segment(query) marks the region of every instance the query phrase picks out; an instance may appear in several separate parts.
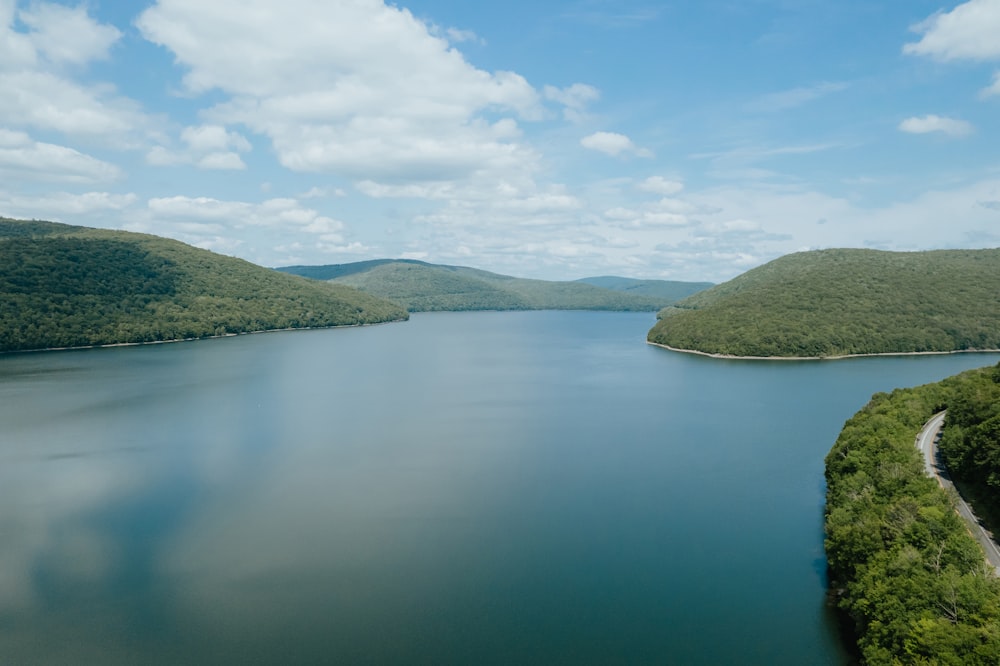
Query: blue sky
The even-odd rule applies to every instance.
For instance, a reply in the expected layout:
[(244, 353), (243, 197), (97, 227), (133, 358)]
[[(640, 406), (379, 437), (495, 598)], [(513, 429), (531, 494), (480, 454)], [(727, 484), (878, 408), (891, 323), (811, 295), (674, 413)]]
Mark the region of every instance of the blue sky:
[(519, 276), (561, 279), (610, 274), (650, 278), (722, 281), (788, 252), (827, 247), (866, 247), (901, 250), (1000, 246), (1000, 0), (956, 2), (824, 0), (574, 1), (482, 3), (424, 0), (389, 5), (377, 0), (197, 0), (51, 2), (0, 1), (0, 215), (155, 233), (269, 266), (340, 263), (385, 256), (473, 266)]

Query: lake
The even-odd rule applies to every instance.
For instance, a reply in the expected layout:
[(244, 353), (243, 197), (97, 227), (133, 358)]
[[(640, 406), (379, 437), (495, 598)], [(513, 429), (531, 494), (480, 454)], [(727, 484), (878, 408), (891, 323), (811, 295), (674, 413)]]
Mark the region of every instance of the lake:
[(575, 312), (419, 313), (406, 323), (360, 328), (270, 333), (184, 343), (0, 356), (0, 662), (37, 664), (282, 663), (580, 664), (634, 663), (803, 665), (848, 663), (833, 614), (826, 607), (823, 537), (823, 460), (844, 422), (877, 391), (925, 383), (1000, 360), (998, 354), (870, 358), (806, 363), (720, 360), (675, 353), (643, 344), (653, 315)]

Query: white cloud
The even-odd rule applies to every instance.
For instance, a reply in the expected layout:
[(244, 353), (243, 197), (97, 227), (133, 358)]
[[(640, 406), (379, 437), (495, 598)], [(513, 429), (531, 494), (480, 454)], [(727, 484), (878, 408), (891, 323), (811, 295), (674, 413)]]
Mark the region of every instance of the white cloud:
[(731, 233), (742, 234), (753, 234), (762, 231), (762, 225), (758, 222), (739, 218), (713, 222), (704, 225), (703, 230), (713, 234)]
[(198, 160), (197, 166), (202, 169), (225, 170), (243, 170), (247, 168), (241, 157), (236, 152), (214, 152), (207, 155)]
[(994, 74), (993, 81), (991, 85), (981, 91), (981, 96), (986, 97), (996, 95), (1000, 95), (1000, 70)]
[(683, 183), (676, 181), (667, 179), (661, 176), (652, 176), (637, 184), (636, 188), (642, 191), (668, 196), (678, 193), (684, 189)]
[(354, 184), (358, 191), (372, 198), (406, 198), (443, 200), (457, 197), (458, 194), (455, 189), (454, 184), (450, 182), (410, 183), (399, 185), (384, 184), (369, 180), (364, 180)]
[(56, 192), (40, 196), (26, 196), (18, 194), (0, 193), (0, 207), (5, 214), (20, 217), (49, 220), (59, 215), (86, 216), (94, 213), (125, 210), (137, 200), (135, 193), (117, 194), (105, 192), (87, 192), (80, 194), (64, 192)]
[(208, 197), (173, 196), (152, 198), (147, 203), (148, 209), (158, 216), (189, 219), (193, 218), (201, 220), (247, 220), (246, 215), (254, 210), (254, 206), (248, 203), (224, 201)]
[(251, 146), (245, 137), (238, 133), (227, 131), (225, 127), (217, 125), (188, 126), (181, 132), (181, 138), (191, 150), (201, 152), (234, 150), (240, 152), (247, 152), (251, 150)]
[(29, 39), (37, 51), (54, 63), (79, 65), (98, 59), (106, 58), (110, 48), (122, 35), (114, 26), (100, 24), (90, 18), (83, 6), (71, 7), (44, 2), (36, 2), (18, 13), (20, 20), (31, 29)]
[(840, 147), (840, 144), (832, 143), (819, 143), (817, 144), (802, 144), (772, 147), (758, 146), (743, 146), (729, 150), (713, 152), (696, 153), (689, 156), (695, 159), (710, 159), (714, 161), (723, 161), (729, 163), (752, 163), (779, 156), (805, 154), (820, 152)]
[(597, 88), (583, 83), (575, 83), (565, 88), (559, 88), (549, 85), (544, 86), (543, 93), (545, 98), (563, 105), (563, 114), (566, 119), (577, 123), (584, 118), (584, 111), (588, 104), (600, 98), (600, 93)]
[(748, 110), (760, 112), (774, 112), (796, 107), (833, 93), (845, 90), (849, 84), (842, 82), (824, 82), (810, 86), (806, 86), (764, 95), (758, 98), (747, 105)]
[(283, 233), (302, 233), (320, 235), (346, 231), (346, 226), (343, 222), (323, 215), (315, 209), (304, 207), (295, 199), (283, 198), (269, 199), (259, 203), (215, 199), (210, 197), (191, 197), (179, 196), (153, 198), (148, 200), (149, 224), (157, 223), (175, 225), (189, 223), (222, 225), (211, 229), (213, 233), (232, 232), (250, 227), (270, 229)]
[(485, 45), (485, 40), (478, 36), (474, 31), (454, 28), (447, 28), (445, 33), (450, 41), (454, 43), (471, 42), (476, 43), (481, 45)]
[(583, 147), (613, 156), (618, 156), (622, 154), (632, 154), (642, 157), (652, 157), (652, 153), (648, 150), (637, 147), (628, 136), (618, 133), (599, 131), (582, 138), (579, 142)]
[(955, 7), (952, 11), (936, 14), (913, 27), (914, 31), (923, 34), (918, 42), (906, 44), (903, 48), (903, 53), (928, 56), (938, 60), (947, 61), (960, 59), (987, 60), (1000, 58), (1000, 3), (995, 0), (971, 0)]
[[(648, 229), (668, 227), (690, 227), (698, 223), (693, 214), (711, 212), (683, 200), (669, 197), (664, 197), (658, 200), (645, 202), (635, 207), (616, 207), (606, 210), (602, 217), (612, 226), (623, 229)], [(651, 186), (645, 189), (653, 193), (675, 194), (680, 192), (680, 184), (656, 176), (639, 184)]]
[(245, 153), (252, 149), (250, 142), (240, 133), (229, 131), (224, 127), (219, 125), (188, 126), (182, 130), (180, 137), (186, 147), (181, 150), (173, 150), (160, 145), (152, 147), (146, 155), (146, 163), (155, 166), (171, 166), (191, 164), (203, 169), (226, 170), (243, 170), (248, 168), (238, 153)]
[(916, 134), (922, 134), (936, 132), (940, 132), (953, 137), (961, 137), (971, 134), (974, 130), (973, 126), (967, 121), (934, 115), (907, 118), (900, 123), (898, 127), (901, 131)]
[(685, 215), (662, 211), (658, 211), (653, 208), (638, 210), (623, 208), (613, 208), (605, 212), (604, 216), (613, 226), (625, 229), (647, 229), (657, 227), (684, 227), (692, 224), (691, 220)]
[(259, 265), (272, 266), (305, 263), (328, 263), (341, 255), (345, 261), (355, 260), (358, 256), (373, 253), (373, 248), (354, 240), (348, 224), (290, 198), (276, 198), (255, 202), (178, 195), (148, 199), (145, 210), (130, 212), (124, 227), (130, 230), (168, 236), (199, 247), (229, 254), (236, 254)]
[(320, 187), (312, 187), (307, 191), (299, 195), (298, 198), (303, 199), (334, 197), (342, 197), (346, 196), (346, 192), (339, 188), (334, 188), (328, 187), (324, 188)]
[(539, 93), (521, 76), (512, 72), (488, 72), (471, 66), (448, 41), (406, 10), (377, 1), (288, 0), (278, 5), (268, 0), (217, 0), (209, 5), (189, 0), (162, 0), (141, 14), (135, 23), (146, 38), (171, 50), (186, 72), (183, 85), (194, 95), (217, 89), (229, 98), (203, 114), (211, 122), (227, 125), (239, 123), (270, 139), (282, 165), (292, 170), (330, 172), (352, 179), (388, 183), (459, 180), (471, 173), (534, 170), (538, 155), (512, 140), (510, 123), (487, 122), (486, 115), (530, 120), (543, 117)]
[(180, 152), (172, 151), (162, 146), (154, 146), (146, 153), (146, 163), (155, 166), (172, 166), (191, 163), (191, 159), (189, 155)]
[(0, 0), (0, 68), (11, 69), (36, 66), (38, 55), (28, 35), (13, 31), (11, 27), (16, 17), (16, 0)]
[[(69, 66), (79, 70), (92, 61), (107, 58), (110, 49), (122, 36), (114, 27), (97, 22), (88, 16), (83, 6), (73, 8), (39, 1), (19, 12), (15, 11), (15, 3), (6, 0), (0, 8), (0, 88), (3, 92), (3, 101), (0, 105), (0, 125), (54, 130), (72, 136), (100, 136), (107, 146), (126, 147), (135, 143), (138, 135), (151, 133), (152, 124), (135, 102), (119, 95), (113, 86), (106, 84), (81, 85), (68, 78), (63, 70)], [(17, 19), (28, 29), (25, 33), (14, 28)]]
[(842, 147), (836, 143), (819, 143), (815, 144), (799, 144), (772, 146), (747, 144), (726, 150), (690, 154), (689, 158), (709, 160), (712, 165), (706, 175), (722, 180), (749, 181), (784, 181), (795, 180), (794, 176), (788, 175), (791, 170), (786, 169), (782, 172), (757, 166), (759, 163), (799, 155), (806, 155)]
[(97, 135), (119, 146), (127, 146), (135, 132), (149, 126), (149, 121), (141, 112), (138, 104), (116, 95), (112, 87), (106, 86), (85, 87), (49, 72), (28, 70), (5, 72), (0, 67), (0, 87), (4, 92), (4, 99), (0, 107), (0, 122), (10, 126), (31, 127), (55, 131), (74, 136)]
[(120, 178), (123, 174), (118, 167), (65, 146), (34, 141), (26, 133), (0, 129), (0, 171), (7, 181), (50, 181), (80, 183), (108, 182)]

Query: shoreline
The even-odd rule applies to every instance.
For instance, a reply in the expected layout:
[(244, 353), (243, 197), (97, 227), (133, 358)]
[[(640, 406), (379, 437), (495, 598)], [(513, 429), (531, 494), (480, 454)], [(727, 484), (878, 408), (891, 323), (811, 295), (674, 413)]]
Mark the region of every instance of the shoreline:
[(60, 351), (67, 351), (153, 345), (181, 343), (203, 340), (208, 340), (259, 334), (312, 330), (324, 330), (344, 328), (355, 328), (405, 322), (409, 318), (400, 319), (369, 323), (346, 324), (325, 326), (293, 327), (274, 329), (265, 329), (200, 337), (168, 339), (138, 342), (126, 342), (63, 347), (53, 347), (0, 351), (0, 356), (8, 354), (21, 354)]
[(739, 360), (784, 361), (826, 361), (868, 357), (944, 355), (968, 353), (1000, 353), (1000, 349), (973, 349), (942, 351), (910, 352), (896, 352), (853, 354), (830, 356), (744, 356), (713, 353), (696, 350), (677, 348), (647, 340), (646, 344), (676, 352), (702, 356), (718, 359)]

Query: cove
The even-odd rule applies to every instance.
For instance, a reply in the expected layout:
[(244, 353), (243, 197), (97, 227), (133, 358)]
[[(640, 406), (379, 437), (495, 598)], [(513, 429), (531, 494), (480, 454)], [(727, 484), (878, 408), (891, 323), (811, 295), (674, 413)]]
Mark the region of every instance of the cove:
[(938, 380), (965, 369), (996, 363), (1000, 354), (869, 358), (793, 363), (709, 359), (644, 345), (650, 314), (566, 312), (417, 313), (408, 323), (362, 328), (286, 332), (174, 344), (0, 356), (0, 653), (8, 663), (178, 664), (183, 663), (511, 663), (846, 664), (849, 660), (826, 602), (822, 535), (823, 460), (844, 422), (876, 392)]

